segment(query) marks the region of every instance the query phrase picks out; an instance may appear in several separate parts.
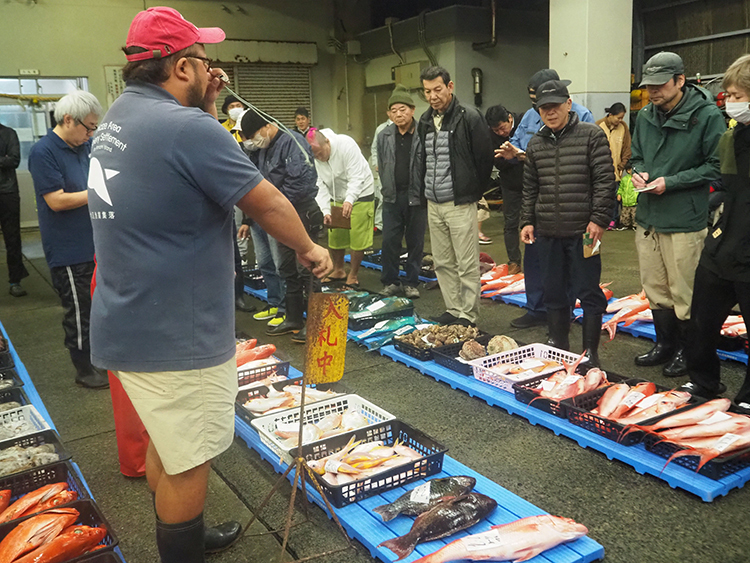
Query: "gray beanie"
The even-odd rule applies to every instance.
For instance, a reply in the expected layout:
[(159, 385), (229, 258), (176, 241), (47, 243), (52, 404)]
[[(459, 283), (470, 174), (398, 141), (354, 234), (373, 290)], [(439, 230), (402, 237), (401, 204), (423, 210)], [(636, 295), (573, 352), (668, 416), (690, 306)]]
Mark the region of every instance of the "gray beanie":
[(409, 106), (413, 108), (415, 107), (414, 101), (406, 87), (400, 84), (397, 84), (391, 96), (388, 101), (388, 108), (397, 103), (401, 103)]

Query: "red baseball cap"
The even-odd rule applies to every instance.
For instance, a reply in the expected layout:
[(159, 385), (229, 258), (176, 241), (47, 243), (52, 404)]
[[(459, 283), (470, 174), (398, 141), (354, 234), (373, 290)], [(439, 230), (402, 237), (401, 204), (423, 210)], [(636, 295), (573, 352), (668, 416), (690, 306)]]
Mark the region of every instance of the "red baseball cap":
[(127, 38), (126, 47), (144, 47), (145, 52), (126, 55), (127, 61), (140, 61), (149, 59), (165, 57), (196, 43), (212, 44), (222, 42), (226, 36), (224, 31), (219, 28), (199, 28), (184, 19), (180, 13), (172, 8), (166, 7), (153, 7), (138, 13), (131, 24)]

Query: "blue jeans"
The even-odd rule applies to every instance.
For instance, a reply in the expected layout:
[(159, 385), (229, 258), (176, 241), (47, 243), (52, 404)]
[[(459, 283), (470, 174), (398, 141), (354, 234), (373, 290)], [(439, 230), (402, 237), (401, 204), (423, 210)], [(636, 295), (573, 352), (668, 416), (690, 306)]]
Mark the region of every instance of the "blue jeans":
[(269, 236), (257, 223), (253, 223), (250, 229), (253, 242), (255, 256), (267, 289), (268, 301), (269, 307), (277, 307), (283, 310), (283, 306), (285, 294), (285, 285), (283, 279), (279, 276), (277, 265), (281, 263), (276, 244), (270, 244)]

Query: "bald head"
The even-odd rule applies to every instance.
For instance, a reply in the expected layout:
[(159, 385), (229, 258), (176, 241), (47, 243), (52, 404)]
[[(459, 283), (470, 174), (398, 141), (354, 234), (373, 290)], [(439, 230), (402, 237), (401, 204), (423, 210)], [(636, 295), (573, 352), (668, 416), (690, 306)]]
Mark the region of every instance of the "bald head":
[(330, 157), (331, 149), (330, 142), (319, 129), (310, 128), (305, 136), (306, 139), (310, 145), (315, 159), (326, 163)]

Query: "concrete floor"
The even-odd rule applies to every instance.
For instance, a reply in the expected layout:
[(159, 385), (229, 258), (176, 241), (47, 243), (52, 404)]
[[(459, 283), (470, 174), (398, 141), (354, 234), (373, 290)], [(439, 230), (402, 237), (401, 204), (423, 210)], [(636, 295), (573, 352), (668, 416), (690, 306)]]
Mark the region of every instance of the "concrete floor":
[[(389, 359), (349, 343), (344, 385), (447, 445), (451, 456), (549, 513), (573, 518), (589, 527), (591, 537), (605, 546), (607, 563), (675, 562), (738, 563), (750, 561), (749, 488), (737, 490), (709, 504), (654, 477), (638, 475), (631, 467), (584, 448), (571, 441), (464, 394)], [(128, 563), (158, 562), (153, 535), (153, 512), (145, 479), (128, 479), (119, 474), (109, 392), (80, 389), (73, 384), (74, 372), (62, 343), (61, 307), (51, 286), (37, 231), (24, 233), (24, 250), (31, 276), (23, 282), (30, 295), (17, 299), (0, 290), (0, 318), (33, 379), (63, 439), (85, 475), (99, 505), (119, 536), (121, 548)], [(215, 461), (206, 510), (207, 522), (232, 518), (245, 522), (275, 482), (277, 474), (239, 439)], [(608, 232), (604, 238), (602, 282), (610, 281), (617, 297), (640, 291), (632, 232)], [(658, 368), (636, 368), (631, 358), (649, 348), (651, 342), (620, 333), (612, 343), (603, 344), (600, 353), (604, 369), (666, 385), (675, 383), (662, 377)], [(344, 545), (336, 528), (317, 507), (310, 508), (311, 521), (293, 529), (286, 559), (305, 557)], [(526, 342), (545, 341), (545, 328), (515, 330), (508, 323), (522, 312), (514, 306), (482, 301), (479, 326), (492, 334), (506, 334)], [(243, 562), (263, 563), (277, 559), (281, 548), (277, 534), (244, 538), (229, 551), (208, 558), (214, 563)], [(263, 512), (254, 532), (275, 530), (284, 524), (290, 489), (288, 483)], [(506, 260), (502, 240), (502, 220), (497, 212), (485, 225), (485, 233), (497, 242), (482, 248), (500, 262)], [(423, 291), (415, 309), (423, 316), (441, 313), (444, 307), (438, 290)], [(301, 368), (303, 348), (283, 336), (272, 340), (280, 349), (279, 355)], [(729, 389), (727, 396), (733, 397), (744, 376), (744, 365), (723, 362), (723, 377)], [(262, 326), (248, 314), (237, 313), (237, 328), (268, 343)], [(321, 561), (359, 563), (374, 561), (360, 545), (356, 550), (330, 556)], [(365, 269), (359, 279), (365, 287), (379, 289), (378, 273)], [(576, 351), (580, 348), (580, 329), (574, 326), (570, 340)], [(0, 279), (5, 279), (5, 260), (0, 256)]]

